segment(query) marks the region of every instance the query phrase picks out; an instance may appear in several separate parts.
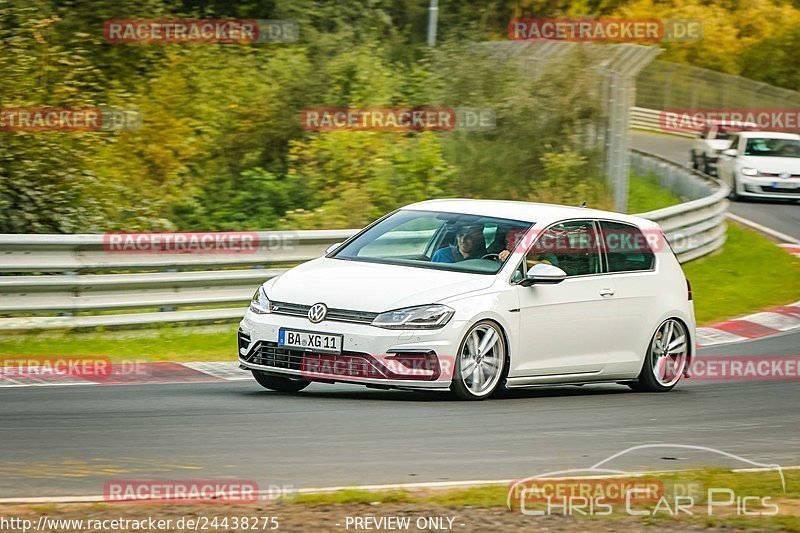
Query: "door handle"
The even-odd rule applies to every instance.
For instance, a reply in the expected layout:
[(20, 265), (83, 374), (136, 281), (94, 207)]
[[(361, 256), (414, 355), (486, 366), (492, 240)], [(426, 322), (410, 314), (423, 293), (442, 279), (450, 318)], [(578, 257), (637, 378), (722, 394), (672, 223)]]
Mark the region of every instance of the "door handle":
[(600, 289), (600, 295), (605, 297), (606, 296), (612, 296), (615, 294), (615, 290), (611, 288), (602, 288), (604, 289)]

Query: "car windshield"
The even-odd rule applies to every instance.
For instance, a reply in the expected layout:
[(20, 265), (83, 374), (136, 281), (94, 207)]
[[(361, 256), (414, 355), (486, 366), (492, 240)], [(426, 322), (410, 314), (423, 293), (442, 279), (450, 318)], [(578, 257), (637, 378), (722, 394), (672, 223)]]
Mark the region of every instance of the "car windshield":
[(787, 157), (792, 158), (800, 158), (800, 140), (781, 138), (749, 138), (747, 142), (744, 155), (750, 156)]
[[(399, 210), (386, 217), (362, 233), (330, 257), (346, 260), (362, 261), (483, 274), (496, 274), (504, 264), (497, 256), (505, 250), (512, 251), (518, 240), (531, 227), (532, 223), (477, 215), (409, 210)], [(506, 260), (508, 254), (502, 254)]]

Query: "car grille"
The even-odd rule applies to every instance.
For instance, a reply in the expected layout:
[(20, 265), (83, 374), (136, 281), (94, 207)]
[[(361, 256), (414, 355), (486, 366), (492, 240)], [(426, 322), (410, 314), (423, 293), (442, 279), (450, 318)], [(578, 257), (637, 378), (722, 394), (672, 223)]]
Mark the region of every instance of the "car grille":
[[(333, 321), (369, 324), (379, 315), (377, 313), (362, 311), (329, 308), (326, 315), (325, 319)], [(271, 301), (271, 312), (277, 314), (306, 317), (311, 306), (307, 305), (284, 302)]]
[[(782, 173), (774, 173), (760, 172), (759, 176), (764, 177), (773, 177), (780, 178), (781, 174)], [(800, 177), (800, 174), (788, 174), (790, 175), (786, 177), (788, 178), (796, 178)]]
[(267, 367), (307, 372), (310, 378), (344, 381), (350, 378), (421, 380), (436, 380), (441, 373), (438, 359), (434, 352), (409, 353), (396, 356), (401, 360), (405, 359), (410, 367), (424, 370), (398, 373), (387, 367), (370, 354), (360, 352), (344, 351), (340, 354), (321, 353), (292, 348), (282, 347), (271, 341), (259, 341), (243, 359), (248, 362)]
[(792, 194), (796, 195), (800, 194), (800, 188), (795, 188), (791, 189), (787, 188), (780, 188), (769, 186), (760, 186), (761, 190), (766, 193), (787, 194)]

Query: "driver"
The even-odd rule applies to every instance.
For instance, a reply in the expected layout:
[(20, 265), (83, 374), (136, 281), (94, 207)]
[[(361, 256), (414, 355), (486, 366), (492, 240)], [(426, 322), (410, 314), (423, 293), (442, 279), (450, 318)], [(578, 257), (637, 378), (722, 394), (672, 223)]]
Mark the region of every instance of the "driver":
[(454, 244), (441, 249), (435, 252), (431, 260), (432, 262), (447, 263), (453, 263), (462, 261), (466, 259), (479, 259), (486, 254), (486, 246), (484, 237), (482, 224), (469, 225), (461, 226), (457, 231)]

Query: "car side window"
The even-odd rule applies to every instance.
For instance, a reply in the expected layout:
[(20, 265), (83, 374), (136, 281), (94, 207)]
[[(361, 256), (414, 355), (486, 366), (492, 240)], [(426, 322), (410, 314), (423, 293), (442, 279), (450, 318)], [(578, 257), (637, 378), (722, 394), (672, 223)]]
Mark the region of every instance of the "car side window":
[(593, 222), (589, 220), (579, 220), (560, 223), (554, 225), (545, 230), (537, 239), (526, 256), (526, 269), (538, 263), (551, 264), (560, 268), (569, 276), (576, 276), (601, 273), (601, 262), (597, 237)]
[(600, 227), (608, 265), (609, 272), (623, 272), (651, 270), (654, 266), (655, 262), (654, 254), (645, 236), (639, 228), (628, 224), (615, 222), (601, 221)]

